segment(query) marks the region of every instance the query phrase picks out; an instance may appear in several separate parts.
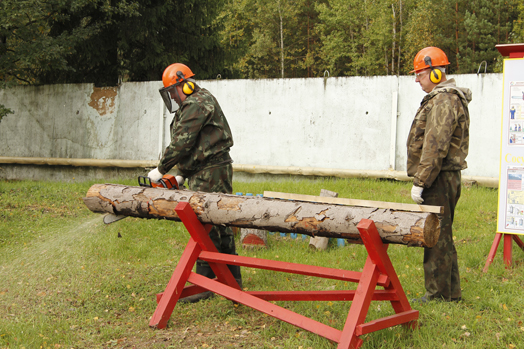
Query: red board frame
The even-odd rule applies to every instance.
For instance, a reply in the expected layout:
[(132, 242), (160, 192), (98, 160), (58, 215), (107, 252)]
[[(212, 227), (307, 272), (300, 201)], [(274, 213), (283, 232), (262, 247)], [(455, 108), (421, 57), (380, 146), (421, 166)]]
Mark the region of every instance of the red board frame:
[[(150, 321), (150, 327), (161, 329), (165, 328), (177, 302), (181, 298), (209, 290), (235, 302), (242, 304), (338, 343), (337, 349), (359, 348), (363, 343), (359, 336), (401, 324), (413, 329), (417, 327), (419, 312), (411, 307), (387, 253), (388, 245), (383, 243), (373, 221), (364, 219), (357, 225), (368, 254), (363, 271), (359, 272), (240, 256), (219, 253), (208, 236), (210, 225), (203, 225), (197, 218), (190, 205), (185, 202), (180, 202), (175, 209), (191, 236), (191, 237), (164, 292), (157, 295), (157, 307)], [(358, 283), (356, 290), (315, 291), (242, 291), (228, 268), (226, 264), (340, 280)], [(343, 330), (339, 330), (274, 304), (270, 301), (352, 301)], [(396, 314), (365, 323), (366, 317), (371, 301), (390, 301)], [(197, 259), (208, 261), (217, 279), (210, 279), (192, 272), (193, 267)], [(193, 285), (185, 286), (187, 281)], [(376, 289), (378, 285), (384, 289)]]

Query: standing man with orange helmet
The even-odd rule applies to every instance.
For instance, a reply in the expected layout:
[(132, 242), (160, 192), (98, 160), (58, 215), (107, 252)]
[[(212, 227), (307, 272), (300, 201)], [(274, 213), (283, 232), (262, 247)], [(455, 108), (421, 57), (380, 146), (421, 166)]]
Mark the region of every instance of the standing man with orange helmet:
[[(198, 86), (193, 78), (194, 74), (185, 64), (175, 63), (166, 68), (162, 77), (164, 87), (160, 89), (160, 93), (168, 110), (172, 113), (176, 111), (170, 127), (171, 133), (171, 144), (166, 148), (157, 168), (149, 172), (148, 176), (153, 181), (158, 181), (176, 165), (177, 178), (187, 178), (189, 189), (194, 191), (232, 193), (232, 160), (229, 153), (233, 143), (232, 133), (225, 116), (216, 98), (208, 91)], [(219, 252), (236, 255), (234, 236), (231, 228), (223, 226), (214, 226), (208, 234)], [(214, 279), (215, 274), (206, 261), (197, 260), (196, 273)], [(196, 302), (212, 296), (212, 292), (208, 291), (179, 300), (183, 302)], [(242, 283), (240, 267), (233, 265), (227, 265), (241, 288)], [(173, 101), (178, 105), (178, 110), (174, 106)]]
[(456, 249), (453, 241), (452, 226), (455, 208), (461, 193), (461, 170), (468, 168), (466, 160), (469, 144), (469, 114), (468, 105), (472, 98), (470, 89), (457, 87), (454, 79), (447, 79), (445, 69), (449, 62), (447, 57), (441, 49), (434, 47), (427, 47), (418, 52), (414, 59), (414, 69), (416, 80), (427, 94), (423, 99), (412, 123), (407, 142), (407, 170), (408, 176), (414, 177), (411, 193), (412, 199), (418, 204), (444, 206), (444, 213), (440, 216), (441, 228), (439, 240), (434, 248), (424, 248), (425, 295), (412, 301), (424, 303), (436, 299), (448, 301), (461, 301), (460, 280)]

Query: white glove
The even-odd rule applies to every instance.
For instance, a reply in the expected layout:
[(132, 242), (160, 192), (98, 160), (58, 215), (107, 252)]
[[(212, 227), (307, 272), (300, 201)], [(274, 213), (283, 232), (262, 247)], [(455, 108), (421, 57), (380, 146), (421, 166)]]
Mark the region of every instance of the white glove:
[(182, 187), (185, 181), (185, 178), (179, 175), (178, 175), (176, 176), (175, 177), (175, 178), (177, 181), (179, 187)]
[(148, 173), (148, 176), (152, 182), (158, 183), (163, 176), (163, 174), (157, 169), (159, 168), (156, 168), (152, 170)]
[(414, 201), (418, 204), (422, 204), (424, 201), (421, 195), (422, 195), (423, 189), (425, 188), (413, 185), (411, 192), (411, 196), (413, 200)]

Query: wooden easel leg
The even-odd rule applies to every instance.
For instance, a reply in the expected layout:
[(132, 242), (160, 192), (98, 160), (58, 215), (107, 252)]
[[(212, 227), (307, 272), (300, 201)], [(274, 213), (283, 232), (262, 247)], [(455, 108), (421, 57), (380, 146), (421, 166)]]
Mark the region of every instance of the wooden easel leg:
[(502, 233), (496, 233), (492, 246), (488, 255), (488, 258), (486, 262), (484, 269), (483, 267), (483, 272), (487, 272), (489, 266), (493, 261), (501, 239), (502, 237)]
[(504, 243), (503, 258), (507, 268), (511, 267), (512, 261), (512, 243), (513, 241), (512, 234), (504, 234)]
[(524, 242), (515, 234), (514, 233), (513, 238), (514, 240), (520, 248), (524, 251)]

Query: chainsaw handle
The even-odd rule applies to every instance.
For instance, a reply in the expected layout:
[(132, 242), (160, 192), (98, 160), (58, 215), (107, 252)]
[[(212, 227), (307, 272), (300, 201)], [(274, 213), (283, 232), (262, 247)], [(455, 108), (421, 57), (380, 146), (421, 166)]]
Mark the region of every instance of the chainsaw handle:
[(145, 176), (138, 176), (138, 180), (139, 186), (148, 187), (152, 187), (151, 180), (149, 177)]
[(171, 175), (165, 174), (162, 178), (158, 183), (152, 182), (150, 178), (146, 176), (138, 176), (138, 180), (139, 186), (153, 188), (153, 187), (157, 188), (161, 188), (172, 189), (172, 188), (179, 189), (179, 186), (177, 181), (175, 177)]

